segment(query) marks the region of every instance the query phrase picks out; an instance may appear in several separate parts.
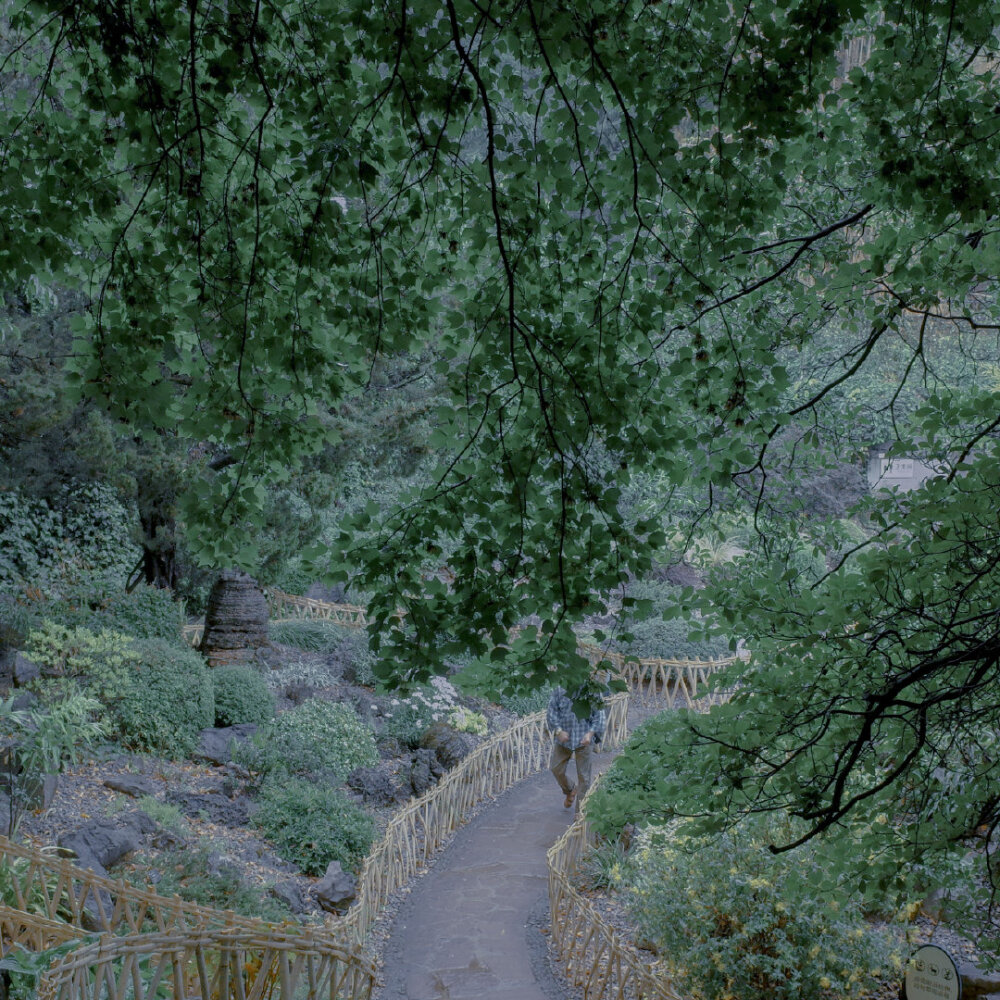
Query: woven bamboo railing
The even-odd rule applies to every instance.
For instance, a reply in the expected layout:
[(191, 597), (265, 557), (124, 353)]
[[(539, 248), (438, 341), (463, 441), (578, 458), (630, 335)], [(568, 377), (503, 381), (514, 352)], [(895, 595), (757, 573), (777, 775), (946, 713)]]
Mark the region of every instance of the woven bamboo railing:
[(102, 938), (84, 945), (56, 961), (41, 978), (37, 1000), (162, 1000), (165, 995), (178, 1000), (313, 1000), (369, 1000), (375, 984), (372, 968), (359, 962), (357, 956), (337, 943), (304, 938), (291, 926), (285, 933), (273, 927), (266, 934), (238, 929), (218, 930), (204, 929)]
[(551, 940), (567, 978), (576, 987), (581, 989), (586, 1000), (681, 1000), (665, 976), (649, 966), (630, 943), (623, 939), (590, 902), (572, 885), (572, 876), (591, 844), (591, 838), (583, 812), (547, 853), (548, 887), (551, 922)]

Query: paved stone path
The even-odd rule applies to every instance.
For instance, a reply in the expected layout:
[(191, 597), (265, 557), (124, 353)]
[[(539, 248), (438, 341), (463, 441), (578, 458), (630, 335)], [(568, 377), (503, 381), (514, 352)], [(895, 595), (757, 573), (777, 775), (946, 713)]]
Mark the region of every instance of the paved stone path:
[[(413, 889), (399, 908), (384, 953), (383, 986), (377, 994), (378, 1000), (566, 1000), (565, 992), (549, 971), (546, 936), (541, 933), (548, 923), (546, 852), (574, 818), (571, 810), (562, 808), (563, 795), (547, 770), (511, 788), (460, 830), (429, 872), (414, 883)], [(595, 757), (595, 775), (612, 762), (609, 754)]]

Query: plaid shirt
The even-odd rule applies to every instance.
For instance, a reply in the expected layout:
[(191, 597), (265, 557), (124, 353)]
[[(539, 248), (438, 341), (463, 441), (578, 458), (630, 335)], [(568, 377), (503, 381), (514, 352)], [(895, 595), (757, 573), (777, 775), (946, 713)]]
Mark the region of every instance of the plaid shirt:
[(605, 728), (605, 713), (603, 708), (599, 708), (583, 719), (578, 719), (573, 710), (573, 702), (566, 694), (563, 688), (557, 687), (551, 695), (546, 712), (546, 726), (553, 735), (561, 729), (569, 735), (567, 746), (576, 751), (582, 744), (583, 738), (588, 732), (592, 732), (597, 740), (602, 740)]

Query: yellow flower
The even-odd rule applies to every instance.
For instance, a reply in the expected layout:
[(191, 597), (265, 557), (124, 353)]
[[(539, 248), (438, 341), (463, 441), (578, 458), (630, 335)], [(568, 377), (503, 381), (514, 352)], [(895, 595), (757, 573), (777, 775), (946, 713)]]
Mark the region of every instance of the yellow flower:
[(819, 981), (819, 985), (824, 989), (829, 989), (832, 984), (830, 979), (826, 976), (822, 976)]

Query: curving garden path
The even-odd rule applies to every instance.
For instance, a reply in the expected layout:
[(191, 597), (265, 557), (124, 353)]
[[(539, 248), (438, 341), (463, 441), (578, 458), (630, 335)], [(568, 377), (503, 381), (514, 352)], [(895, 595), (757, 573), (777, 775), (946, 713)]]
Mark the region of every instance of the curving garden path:
[[(573, 820), (573, 811), (563, 807), (563, 795), (547, 770), (509, 789), (461, 829), (425, 876), (417, 880), (399, 909), (383, 952), (382, 985), (375, 995), (380, 1000), (565, 1000), (567, 994), (550, 972), (547, 954), (548, 903), (546, 853)], [(595, 774), (605, 769), (613, 759), (611, 753), (595, 756)]]

